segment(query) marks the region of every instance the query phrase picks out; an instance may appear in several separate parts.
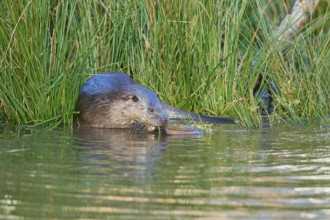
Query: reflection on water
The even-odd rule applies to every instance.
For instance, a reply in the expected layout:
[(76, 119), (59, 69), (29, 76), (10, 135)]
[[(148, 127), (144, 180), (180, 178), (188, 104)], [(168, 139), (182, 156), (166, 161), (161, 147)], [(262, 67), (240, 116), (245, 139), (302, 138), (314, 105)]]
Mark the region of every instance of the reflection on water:
[(216, 126), (213, 133), (201, 136), (160, 136), (148, 134), (133, 134), (125, 130), (115, 130), (82, 128), (78, 129), (60, 128), (30, 136), (20, 135), (20, 127), (0, 127), (0, 219), (20, 219), (24, 218), (39, 219), (50, 218), (65, 219), (240, 219), (284, 219), (289, 218), (330, 219), (330, 127), (314, 126), (291, 126), (275, 128), (248, 129), (243, 130), (232, 125)]

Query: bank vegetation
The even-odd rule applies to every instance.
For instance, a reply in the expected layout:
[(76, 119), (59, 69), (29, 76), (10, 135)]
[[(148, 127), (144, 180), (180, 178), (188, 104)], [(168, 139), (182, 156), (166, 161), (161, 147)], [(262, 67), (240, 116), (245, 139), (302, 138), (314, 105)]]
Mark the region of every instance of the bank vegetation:
[(261, 124), (260, 97), (253, 94), (253, 90), (260, 73), (265, 77), (262, 83), (267, 89), (267, 80), (271, 79), (279, 90), (273, 94), (274, 112), (268, 117), (272, 124), (287, 122), (299, 122), (311, 120), (321, 120), (329, 117), (330, 89), (330, 66), (329, 1), (321, 1), (309, 22), (294, 40), (283, 47), (277, 45), (272, 31), (287, 12), (293, 1), (276, 0), (244, 1), (239, 0), (209, 1), (190, 0), (184, 1), (171, 0), (167, 1), (126, 1), (76, 0), (68, 1), (54, 0), (50, 1), (14, 0), (0, 2), (0, 121), (15, 124), (55, 126), (61, 124), (71, 124), (76, 113), (74, 109), (80, 88), (86, 79), (97, 72), (110, 71), (119, 71), (128, 73), (141, 84), (157, 92), (161, 100), (179, 108), (208, 115), (217, 115), (235, 118), (240, 124), (248, 126)]

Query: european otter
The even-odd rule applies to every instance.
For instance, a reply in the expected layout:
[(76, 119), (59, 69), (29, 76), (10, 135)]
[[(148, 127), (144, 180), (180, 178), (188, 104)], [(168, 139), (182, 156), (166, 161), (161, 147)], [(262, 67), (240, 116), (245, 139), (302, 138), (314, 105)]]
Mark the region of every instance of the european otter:
[(103, 128), (131, 128), (135, 126), (143, 126), (151, 131), (158, 127), (166, 127), (169, 119), (175, 120), (187, 120), (202, 121), (216, 123), (233, 123), (232, 119), (199, 115), (175, 108), (160, 101), (154, 92), (138, 84), (130, 77), (127, 74), (118, 72), (109, 72), (96, 74), (86, 81), (81, 90), (76, 107), (76, 110), (80, 112), (78, 119), (80, 124)]
[(150, 131), (154, 130), (157, 127), (163, 127), (167, 125), (168, 119), (167, 114), (163, 111), (161, 103), (154, 92), (137, 84), (127, 75), (123, 73), (101, 73), (88, 79), (81, 90), (76, 108), (80, 113), (78, 117), (79, 123), (84, 125), (88, 125), (92, 127), (109, 128), (131, 128), (135, 126), (143, 125)]

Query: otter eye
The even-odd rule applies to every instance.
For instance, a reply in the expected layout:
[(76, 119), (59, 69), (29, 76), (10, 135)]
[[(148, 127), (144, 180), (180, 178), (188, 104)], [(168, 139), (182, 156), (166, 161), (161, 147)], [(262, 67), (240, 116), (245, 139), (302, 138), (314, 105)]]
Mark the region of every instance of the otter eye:
[(153, 108), (149, 108), (148, 110), (151, 114), (152, 112), (153, 114), (154, 110)]
[(134, 102), (138, 102), (139, 98), (138, 97), (134, 95), (132, 98), (132, 99)]

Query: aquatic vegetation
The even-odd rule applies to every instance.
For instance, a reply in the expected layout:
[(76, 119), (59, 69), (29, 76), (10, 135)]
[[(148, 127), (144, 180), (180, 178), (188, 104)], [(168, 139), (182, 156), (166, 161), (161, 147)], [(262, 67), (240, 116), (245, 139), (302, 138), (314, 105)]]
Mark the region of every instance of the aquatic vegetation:
[[(74, 109), (81, 85), (92, 74), (103, 71), (120, 71), (128, 73), (139, 83), (157, 92), (161, 100), (179, 108), (209, 115), (229, 116), (235, 118), (242, 124), (250, 126), (261, 123), (259, 102), (261, 98), (254, 97), (253, 89), (260, 73), (276, 82), (279, 91), (274, 96), (274, 112), (269, 118), (271, 123), (286, 121), (299, 122), (303, 119), (320, 119), (329, 115), (330, 92), (329, 61), (329, 12), (326, 6), (316, 13), (297, 38), (283, 49), (275, 44), (271, 32), (289, 7), (281, 1), (174, 1), (112, 1), (108, 3), (100, 0), (78, 1), (22, 1), (15, 0), (1, 2), (0, 13), (0, 120), (16, 124), (55, 126), (62, 123), (71, 124), (76, 113)], [(251, 65), (253, 59), (256, 63), (252, 69)]]

